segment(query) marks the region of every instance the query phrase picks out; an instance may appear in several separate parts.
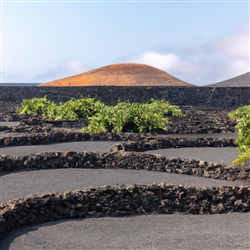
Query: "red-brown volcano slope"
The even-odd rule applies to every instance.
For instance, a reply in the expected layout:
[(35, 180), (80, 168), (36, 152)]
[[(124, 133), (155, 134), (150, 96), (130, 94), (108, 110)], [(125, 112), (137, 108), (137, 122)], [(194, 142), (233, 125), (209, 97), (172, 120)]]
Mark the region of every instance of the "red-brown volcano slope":
[(80, 74), (73, 76), (56, 80), (46, 83), (40, 84), (40, 86), (192, 86), (194, 85), (185, 82), (161, 70), (148, 65), (131, 63), (125, 63), (121, 64), (116, 64), (110, 65), (93, 70)]

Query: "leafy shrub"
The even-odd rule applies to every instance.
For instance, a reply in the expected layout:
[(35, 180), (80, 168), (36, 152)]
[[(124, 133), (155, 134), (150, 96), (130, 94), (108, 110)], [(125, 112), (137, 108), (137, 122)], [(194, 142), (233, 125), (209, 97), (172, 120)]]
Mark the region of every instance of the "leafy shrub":
[(238, 138), (236, 139), (236, 143), (238, 146), (237, 148), (239, 152), (239, 156), (233, 161), (232, 165), (237, 165), (245, 162), (250, 161), (250, 105), (246, 106), (243, 106), (229, 113), (229, 117), (237, 122), (236, 128), (237, 130)]
[(124, 102), (120, 102), (115, 106), (111, 107), (107, 106), (94, 116), (90, 118), (90, 123), (88, 127), (83, 129), (83, 131), (96, 132), (107, 132), (105, 131), (124, 132), (128, 131), (135, 132), (146, 132), (151, 131), (155, 129), (164, 129), (169, 122), (170, 121), (164, 115), (183, 116), (183, 114), (179, 107), (171, 105), (170, 103), (162, 100), (160, 101), (152, 99), (150, 103), (144, 104)]
[(97, 101), (93, 98), (84, 98), (78, 99), (72, 98), (65, 103), (60, 102), (60, 104), (58, 105), (51, 101), (49, 101), (46, 96), (42, 98), (25, 99), (20, 107), (17, 107), (17, 112), (21, 114), (38, 114), (43, 116), (48, 119), (63, 120), (61, 119), (76, 120), (82, 118), (88, 118), (94, 115), (100, 109), (105, 105), (99, 101)]
[(54, 116), (56, 112), (57, 107), (55, 103), (49, 100), (48, 101), (46, 96), (45, 96), (42, 98), (24, 99), (22, 105), (17, 107), (16, 112), (22, 114), (38, 114), (49, 118)]
[(64, 104), (63, 105), (64, 108), (67, 107), (71, 108), (77, 115), (78, 117), (85, 118), (93, 116), (95, 113), (99, 112), (99, 109), (106, 105), (104, 105), (104, 104), (99, 101), (95, 101), (95, 98), (83, 98), (79, 99), (71, 98), (69, 101)]
[(67, 119), (76, 120), (79, 118), (87, 118), (91, 117), (96, 114), (99, 110), (100, 109), (106, 105), (99, 101), (95, 101), (95, 98), (82, 98), (78, 99), (72, 98), (65, 103), (62, 103), (62, 101), (58, 107), (55, 117), (53, 118), (57, 120), (63, 119)]
[(48, 119), (60, 120), (65, 119), (76, 120), (80, 118), (87, 118), (90, 122), (89, 127), (81, 129), (84, 131), (93, 132), (104, 132), (108, 131), (121, 132), (129, 131), (136, 132), (147, 132), (156, 129), (164, 129), (169, 122), (168, 118), (165, 116), (184, 116), (180, 108), (169, 103), (163, 100), (151, 100), (150, 103), (143, 104), (118, 101), (117, 106), (108, 106), (103, 103), (92, 98), (83, 98), (77, 99), (73, 98), (65, 103), (61, 102), (58, 106), (54, 102), (47, 100), (46, 96), (43, 98), (36, 98), (28, 100), (24, 100), (21, 106), (17, 108), (17, 112), (23, 114), (39, 114)]

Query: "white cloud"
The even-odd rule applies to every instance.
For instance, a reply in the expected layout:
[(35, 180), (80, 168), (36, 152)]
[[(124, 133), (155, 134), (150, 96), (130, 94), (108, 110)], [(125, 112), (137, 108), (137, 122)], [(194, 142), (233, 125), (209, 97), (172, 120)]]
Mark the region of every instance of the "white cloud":
[(231, 78), (249, 71), (249, 62), (247, 58), (239, 58), (235, 57), (230, 60), (223, 58), (217, 58), (213, 60), (210, 55), (207, 59), (205, 56), (200, 57), (196, 55), (191, 56), (189, 60), (187, 60), (176, 54), (171, 53), (169, 54), (163, 54), (151, 52), (146, 52), (131, 59), (132, 62), (145, 64), (153, 66), (167, 72), (187, 82), (199, 85), (214, 83)]
[(61, 65), (57, 65), (48, 69), (43, 73), (39, 74), (35, 76), (36, 81), (42, 82), (46, 82), (51, 81), (57, 79), (66, 77), (82, 73), (90, 69), (88, 69), (88, 68), (79, 61), (75, 60), (69, 60), (71, 61), (67, 61)]
[(236, 59), (230, 62), (229, 63), (228, 67), (228, 71), (235, 72), (235, 73), (239, 73), (239, 75), (242, 71), (244, 72), (249, 71), (249, 61), (247, 60), (238, 60)]
[(67, 72), (72, 72), (74, 74), (81, 73), (87, 70), (86, 66), (81, 63), (82, 62), (76, 61), (69, 61), (65, 63), (62, 67), (62, 70), (63, 68), (66, 72), (69, 71)]
[(16, 73), (5, 71), (2, 72), (2, 77), (3, 83), (15, 83), (22, 82), (22, 80), (20, 79), (27, 78), (27, 75), (19, 73)]
[(134, 60), (140, 63), (148, 64), (155, 67), (166, 70), (170, 70), (174, 68), (178, 63), (179, 59), (176, 55), (171, 53), (169, 54), (160, 54), (152, 52), (146, 52), (134, 59)]
[(179, 71), (184, 73), (187, 72), (194, 72), (199, 71), (197, 67), (193, 62), (185, 60), (182, 59), (175, 54), (174, 53), (164, 54), (157, 53), (153, 52), (146, 52), (132, 59), (133, 62), (141, 63), (150, 65), (158, 68), (165, 71)]
[(223, 54), (227, 56), (233, 57), (237, 57), (244, 58), (249, 56), (249, 38), (246, 37), (241, 35), (234, 35), (236, 36), (232, 36), (220, 39), (213, 44), (214, 52), (216, 52), (220, 54)]
[(245, 59), (249, 59), (249, 21), (242, 23), (235, 27), (235, 29), (228, 35), (224, 37), (221, 37), (216, 40), (209, 43), (205, 45), (205, 50), (206, 48), (209, 52), (218, 54), (223, 55), (229, 57), (236, 58), (234, 57)]
[[(154, 52), (146, 52), (144, 53), (131, 59), (132, 62), (145, 64), (158, 68), (179, 78), (185, 81), (190, 81), (188, 82), (194, 83), (199, 82), (202, 78), (198, 76), (205, 70), (196, 62), (191, 60), (186, 60), (173, 53), (166, 54), (162, 54)], [(190, 76), (196, 77), (195, 78), (195, 82), (191, 80), (190, 82), (191, 78)]]
[(151, 65), (167, 72), (185, 81), (195, 84), (202, 85), (217, 82), (231, 78), (249, 71), (249, 25), (247, 21), (239, 25), (228, 35), (217, 39), (199, 47), (190, 49), (186, 48), (183, 48), (170, 53), (159, 53), (151, 51), (147, 51), (130, 59), (130, 61), (140, 63)]

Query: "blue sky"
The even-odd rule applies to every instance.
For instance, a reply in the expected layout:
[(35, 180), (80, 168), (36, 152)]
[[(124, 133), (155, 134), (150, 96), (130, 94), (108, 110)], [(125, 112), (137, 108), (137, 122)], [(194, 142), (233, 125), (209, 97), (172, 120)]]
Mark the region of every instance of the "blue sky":
[(110, 1), (80, 2), (18, 1), (3, 0), (1, 4), (2, 8), (2, 46), (1, 50), (2, 72), (2, 82), (45, 82), (79, 73), (110, 64), (128, 62), (143, 63), (157, 67), (185, 81), (200, 85), (221, 81), (249, 71), (249, 1), (198, 1), (175, 1), (169, 2), (151, 1)]

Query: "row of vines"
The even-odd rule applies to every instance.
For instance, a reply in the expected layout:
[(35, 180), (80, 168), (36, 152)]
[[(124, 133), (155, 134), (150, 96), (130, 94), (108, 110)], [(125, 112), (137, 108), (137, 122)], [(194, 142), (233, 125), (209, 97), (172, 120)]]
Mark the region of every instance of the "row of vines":
[(169, 122), (167, 116), (184, 116), (181, 109), (178, 106), (172, 105), (168, 102), (163, 100), (152, 100), (148, 103), (143, 104), (118, 101), (117, 106), (109, 106), (99, 101), (97, 101), (93, 98), (84, 98), (76, 99), (72, 98), (68, 102), (56, 104), (55, 102), (48, 100), (46, 96), (42, 98), (24, 99), (22, 105), (17, 107), (17, 112), (21, 114), (37, 114), (42, 116), (46, 119), (63, 120), (61, 119), (76, 120), (82, 118), (86, 118), (89, 122), (89, 126), (82, 129), (83, 131), (90, 132), (107, 132), (111, 131), (116, 132), (124, 132), (128, 131), (135, 132), (147, 132), (156, 129), (164, 129)]
[[(24, 99), (22, 105), (17, 107), (17, 112), (21, 114), (37, 114), (42, 116), (46, 119), (63, 120), (63, 119), (72, 120), (77, 120), (81, 118), (86, 118), (89, 122), (89, 126), (82, 128), (83, 131), (88, 132), (128, 132), (148, 132), (157, 129), (165, 129), (166, 125), (170, 123), (167, 116), (184, 116), (183, 112), (178, 106), (172, 105), (168, 102), (163, 100), (152, 100), (148, 103), (142, 104), (138, 103), (122, 102), (118, 101), (117, 106), (109, 106), (100, 101), (96, 101), (95, 98), (85, 98), (75, 99), (73, 98), (66, 102), (57, 104), (55, 102), (48, 100), (46, 96), (42, 98)], [(238, 165), (245, 162), (250, 161), (250, 106), (243, 106), (229, 113), (229, 117), (237, 122), (236, 128), (238, 136), (236, 140), (238, 147), (239, 154), (238, 158), (234, 160), (233, 165)]]

